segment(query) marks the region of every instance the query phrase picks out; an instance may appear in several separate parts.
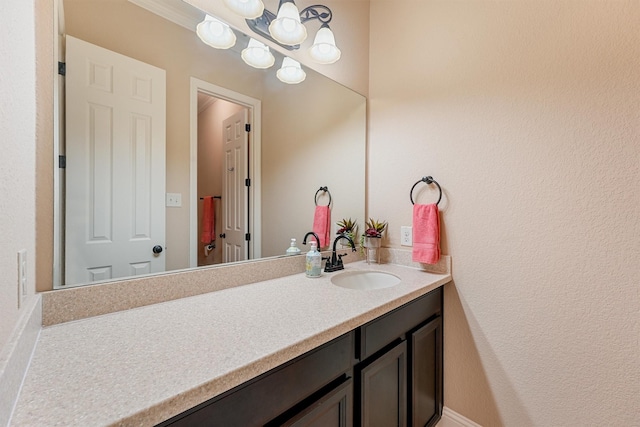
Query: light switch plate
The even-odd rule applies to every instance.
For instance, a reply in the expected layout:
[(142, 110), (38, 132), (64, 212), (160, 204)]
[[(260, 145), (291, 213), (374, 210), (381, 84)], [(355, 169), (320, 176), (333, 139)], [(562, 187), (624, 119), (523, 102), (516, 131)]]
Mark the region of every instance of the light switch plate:
[(412, 246), (412, 226), (401, 226), (401, 245), (404, 246)]
[(181, 207), (182, 205), (182, 200), (181, 193), (166, 193), (166, 207)]

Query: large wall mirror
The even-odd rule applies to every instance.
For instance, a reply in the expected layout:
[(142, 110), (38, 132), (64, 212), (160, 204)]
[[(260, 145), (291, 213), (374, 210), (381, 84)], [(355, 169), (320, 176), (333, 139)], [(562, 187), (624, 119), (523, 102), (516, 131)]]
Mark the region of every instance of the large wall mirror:
[[(276, 65), (264, 71), (250, 67), (239, 58), (250, 37), (238, 32), (236, 46), (228, 51), (211, 48), (198, 39), (194, 29), (205, 13), (179, 0), (62, 0), (67, 69), (64, 114), (66, 136), (60, 150), (68, 158), (60, 184), (60, 238), (57, 246), (60, 274), (54, 278), (54, 289), (114, 279), (283, 255), (292, 237), (300, 240), (312, 228), (317, 190), (326, 185), (331, 195), (333, 235), (336, 221), (349, 217), (364, 221), (366, 125), (366, 98), (306, 67), (306, 81), (290, 86), (276, 79), (276, 70), (283, 57), (276, 52)], [(130, 110), (105, 96), (120, 83), (142, 108)], [(143, 256), (129, 254), (130, 247), (113, 244), (121, 238), (142, 248)], [(212, 216), (212, 239), (208, 243), (203, 225)], [(320, 191), (317, 202), (327, 204), (328, 195)], [(213, 215), (205, 215), (205, 204), (211, 203)], [(121, 83), (119, 69), (127, 76)], [(232, 241), (235, 231), (240, 241)]]

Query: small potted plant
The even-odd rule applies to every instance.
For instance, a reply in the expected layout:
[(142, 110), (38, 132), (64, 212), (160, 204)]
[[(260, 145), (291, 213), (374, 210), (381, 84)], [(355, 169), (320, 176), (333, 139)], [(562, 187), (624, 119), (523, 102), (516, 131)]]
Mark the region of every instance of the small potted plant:
[[(357, 220), (353, 220), (350, 218), (347, 219), (345, 218), (335, 224), (340, 228), (336, 231), (338, 235), (343, 234), (352, 239), (353, 242), (356, 243), (356, 238), (358, 230)], [(341, 240), (341, 244), (346, 243), (346, 240)]]
[(369, 248), (379, 248), (381, 245), (381, 240), (383, 233), (386, 229), (387, 225), (387, 221), (378, 221), (371, 218), (365, 223), (366, 228), (364, 233), (361, 237), (361, 246)]

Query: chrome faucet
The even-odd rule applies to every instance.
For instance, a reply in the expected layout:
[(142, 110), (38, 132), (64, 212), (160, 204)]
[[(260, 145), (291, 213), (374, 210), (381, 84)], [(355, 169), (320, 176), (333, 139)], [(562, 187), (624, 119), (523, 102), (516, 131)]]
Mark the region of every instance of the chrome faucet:
[(341, 254), (337, 254), (337, 242), (342, 239), (347, 239), (352, 249), (352, 253), (356, 251), (355, 243), (353, 241), (350, 237), (344, 234), (339, 234), (333, 242), (332, 253), (331, 257), (327, 259), (325, 266), (325, 272), (332, 272), (344, 269), (342, 258), (344, 256), (348, 253)]

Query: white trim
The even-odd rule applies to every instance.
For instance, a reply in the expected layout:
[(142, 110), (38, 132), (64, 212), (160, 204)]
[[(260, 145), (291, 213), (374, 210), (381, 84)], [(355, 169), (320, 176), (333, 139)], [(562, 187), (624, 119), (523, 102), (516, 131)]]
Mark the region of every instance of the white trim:
[(23, 382), (32, 359), (42, 327), (42, 295), (37, 293), (30, 297), (20, 316), (12, 333), (5, 345), (0, 350), (0, 390), (2, 390), (2, 399), (0, 399), (0, 426), (11, 426), (11, 420)]
[(198, 11), (193, 7), (181, 1), (145, 0), (128, 0), (132, 3), (181, 26), (192, 31), (195, 31), (196, 25), (203, 19), (204, 13)]
[(58, 62), (64, 62), (64, 12), (62, 0), (53, 0), (53, 61), (52, 65), (54, 74), (53, 83), (53, 146), (52, 159), (54, 172), (53, 177), (53, 250), (52, 283), (53, 289), (58, 289), (62, 287), (63, 265), (63, 251), (62, 228), (63, 224), (62, 181), (64, 170), (58, 168), (59, 155), (62, 154), (60, 143), (61, 139), (61, 131), (65, 128), (61, 122), (64, 118), (63, 103), (64, 77), (58, 74)]
[(250, 135), (249, 154), (249, 175), (251, 179), (251, 185), (249, 189), (249, 221), (251, 225), (251, 239), (249, 243), (249, 259), (261, 258), (261, 185), (260, 181), (261, 169), (261, 101), (234, 91), (191, 77), (190, 82), (190, 191), (189, 204), (190, 230), (189, 257), (190, 267), (197, 267), (197, 245), (198, 239), (197, 232), (198, 226), (197, 213), (197, 165), (198, 137), (197, 126), (198, 104), (197, 100), (199, 91), (247, 107), (249, 111), (249, 118), (252, 128)]
[(482, 427), (481, 425), (476, 423), (460, 414), (454, 411), (447, 407), (444, 407), (441, 422), (446, 419), (448, 425), (454, 424), (460, 427)]

